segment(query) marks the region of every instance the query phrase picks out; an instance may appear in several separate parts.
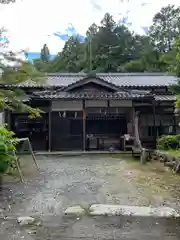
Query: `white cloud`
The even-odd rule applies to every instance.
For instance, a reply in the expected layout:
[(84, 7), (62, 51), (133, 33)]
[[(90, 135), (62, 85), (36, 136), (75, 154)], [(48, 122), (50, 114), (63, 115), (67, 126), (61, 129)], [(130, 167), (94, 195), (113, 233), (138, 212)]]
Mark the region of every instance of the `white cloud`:
[[(124, 3), (120, 0), (113, 0), (113, 4), (110, 0), (53, 0), (25, 0), (21, 1), (19, 0), (18, 3), (6, 6), (5, 7), (0, 5), (0, 23), (9, 30), (11, 48), (15, 50), (24, 49), (30, 49), (28, 51), (39, 52), (43, 44), (47, 43), (52, 53), (60, 51), (65, 43), (53, 35), (53, 32), (59, 31), (63, 32), (67, 27), (68, 23), (72, 23), (75, 28), (82, 34), (84, 34), (90, 24), (94, 22), (99, 23), (105, 12), (109, 12), (114, 15), (116, 21), (119, 17), (119, 13), (125, 13), (129, 9), (129, 21), (133, 23), (133, 29), (140, 32), (140, 26), (147, 26), (152, 22), (152, 17), (162, 6), (166, 6), (168, 3), (173, 4), (178, 4), (178, 0), (160, 0), (124, 0)], [(145, 1), (150, 4), (142, 5)]]

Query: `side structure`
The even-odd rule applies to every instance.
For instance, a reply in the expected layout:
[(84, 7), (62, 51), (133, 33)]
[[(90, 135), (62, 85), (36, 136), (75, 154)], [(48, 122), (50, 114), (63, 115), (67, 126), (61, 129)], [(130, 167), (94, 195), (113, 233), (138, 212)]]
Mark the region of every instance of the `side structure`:
[(9, 123), (9, 127), (20, 137), (29, 137), (35, 151), (59, 151), (82, 150), (106, 150), (112, 147), (116, 149), (122, 150), (121, 142), (121, 138), (124, 134), (135, 135), (135, 116), (138, 111), (139, 119), (139, 134), (142, 145), (149, 148), (156, 148), (156, 138), (163, 134), (174, 134), (179, 131), (174, 114), (174, 107), (175, 97), (168, 91), (168, 85), (175, 81), (175, 77), (156, 74), (99, 74), (93, 77), (89, 77), (84, 74), (52, 74), (47, 77), (45, 85), (39, 86), (30, 85), (29, 83), (23, 87), (30, 96), (30, 105), (41, 108), (44, 112), (41, 118), (32, 120), (27, 118), (27, 114), (10, 113), (6, 114), (6, 119)]

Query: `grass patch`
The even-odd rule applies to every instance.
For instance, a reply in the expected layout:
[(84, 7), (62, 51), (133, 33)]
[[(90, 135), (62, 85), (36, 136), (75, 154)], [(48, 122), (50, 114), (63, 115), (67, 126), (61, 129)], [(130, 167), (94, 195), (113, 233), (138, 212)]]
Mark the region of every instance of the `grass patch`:
[(137, 179), (137, 183), (146, 187), (148, 191), (155, 195), (159, 194), (163, 194), (160, 196), (166, 195), (180, 197), (180, 185), (179, 187), (180, 176), (176, 174), (175, 174), (169, 169), (164, 167), (161, 163), (157, 162), (151, 162), (151, 163), (145, 166), (143, 166), (143, 169), (141, 168), (138, 174)]
[(180, 158), (180, 150), (178, 149), (179, 150), (175, 150), (161, 151), (161, 152), (165, 153), (171, 156), (178, 157), (179, 156)]
[[(180, 175), (178, 174), (173, 173), (171, 169), (167, 167), (164, 167), (164, 165), (158, 161), (154, 160), (154, 161), (147, 162), (146, 164), (141, 164), (140, 160), (138, 157), (137, 159), (132, 157), (132, 155), (118, 154), (115, 155), (111, 157), (116, 158), (118, 158), (124, 160), (123, 165), (123, 166), (127, 172), (131, 172), (131, 175), (127, 177), (132, 179), (131, 180), (132, 184), (135, 184), (137, 188), (142, 190), (146, 196), (150, 199), (156, 198), (156, 197), (160, 198), (173, 197), (180, 198), (180, 184), (179, 186), (180, 179)], [(180, 151), (175, 151), (171, 153), (174, 154), (180, 154)]]

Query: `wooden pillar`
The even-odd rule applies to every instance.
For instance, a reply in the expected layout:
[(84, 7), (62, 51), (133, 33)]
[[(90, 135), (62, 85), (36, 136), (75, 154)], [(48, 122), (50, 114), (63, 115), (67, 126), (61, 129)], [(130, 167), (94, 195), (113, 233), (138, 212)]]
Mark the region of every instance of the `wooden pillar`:
[(52, 138), (51, 133), (51, 126), (52, 128), (51, 119), (52, 106), (52, 102), (50, 102), (50, 104), (48, 114), (48, 151), (51, 152), (51, 136)]
[(157, 139), (156, 124), (156, 108), (155, 103), (156, 105), (155, 100), (153, 100), (152, 103), (153, 118), (153, 132), (154, 142), (153, 146), (154, 144), (154, 149), (156, 149)]
[(175, 111), (175, 107), (174, 105), (173, 112), (173, 134), (177, 134), (176, 127), (177, 127), (176, 118)]
[(132, 103), (132, 109), (131, 114), (132, 128), (132, 135), (135, 136), (135, 109), (133, 101)]
[(86, 117), (85, 104), (85, 100), (83, 100), (83, 151), (87, 150), (86, 149)]

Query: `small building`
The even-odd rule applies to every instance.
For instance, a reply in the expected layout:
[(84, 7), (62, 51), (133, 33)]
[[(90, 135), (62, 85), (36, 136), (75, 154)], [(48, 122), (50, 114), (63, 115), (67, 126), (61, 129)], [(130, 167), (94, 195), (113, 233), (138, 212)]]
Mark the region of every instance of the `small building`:
[(56, 74), (48, 74), (44, 82), (37, 84), (30, 81), (18, 86), (26, 91), (30, 98), (30, 102), (31, 106), (41, 108), (44, 112), (41, 118), (37, 119), (29, 119), (26, 113), (17, 113), (9, 112), (6, 117), (10, 128), (15, 132), (18, 137), (29, 137), (34, 150), (39, 151), (59, 151), (82, 150), (105, 150), (111, 147), (115, 149), (121, 150), (121, 138), (125, 133), (134, 136), (135, 115), (139, 115), (139, 135), (143, 146), (155, 147), (157, 137), (163, 134), (174, 134), (179, 130), (174, 111), (175, 96), (170, 93), (168, 86), (176, 82), (175, 76), (165, 75), (161, 73), (100, 73), (93, 76), (89, 76), (83, 73), (58, 73)]

